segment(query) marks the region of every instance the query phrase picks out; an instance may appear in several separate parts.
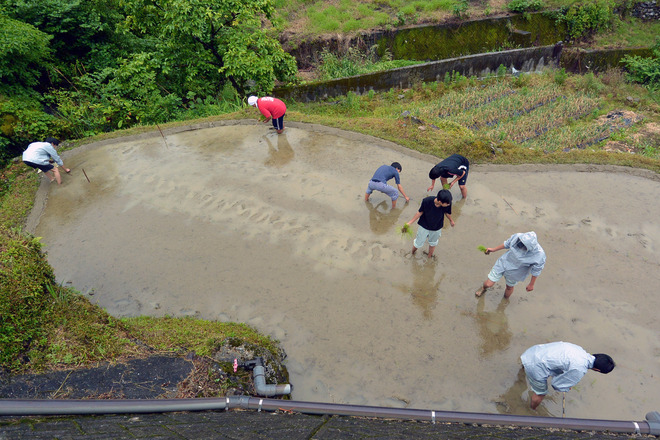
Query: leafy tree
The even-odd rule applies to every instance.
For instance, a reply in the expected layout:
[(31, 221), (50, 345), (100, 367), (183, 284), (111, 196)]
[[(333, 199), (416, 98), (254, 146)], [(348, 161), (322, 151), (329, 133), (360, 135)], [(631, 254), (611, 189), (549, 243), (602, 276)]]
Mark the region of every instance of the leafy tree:
[[(122, 53), (126, 46), (125, 42), (112, 41), (120, 36), (115, 31), (116, 27), (124, 18), (119, 8), (116, 0), (106, 0), (101, 4), (100, 0), (0, 0), (0, 6), (4, 6), (8, 16), (14, 19), (31, 25), (52, 37), (50, 45), (59, 68), (66, 70), (66, 66), (74, 64), (82, 59), (88, 64), (91, 58), (103, 66), (109, 61), (113, 62), (116, 57)], [(111, 47), (115, 49), (115, 54), (108, 54), (107, 50)], [(93, 65), (92, 70), (97, 68)]]
[(49, 47), (50, 36), (25, 23), (0, 15), (0, 94), (20, 94), (22, 89), (36, 86), (44, 69), (44, 65), (47, 61), (51, 53)]
[(122, 0), (122, 4), (127, 12), (126, 24), (128, 29), (136, 31), (139, 35), (156, 39), (163, 73), (173, 78), (178, 77), (179, 84), (186, 84), (184, 88), (200, 94), (205, 89), (219, 91), (226, 81), (230, 81), (234, 88), (241, 93), (271, 91), (275, 80), (288, 81), (294, 78), (296, 70), (295, 60), (283, 51), (279, 43), (267, 34), (262, 24), (271, 19), (274, 9), (273, 0)]

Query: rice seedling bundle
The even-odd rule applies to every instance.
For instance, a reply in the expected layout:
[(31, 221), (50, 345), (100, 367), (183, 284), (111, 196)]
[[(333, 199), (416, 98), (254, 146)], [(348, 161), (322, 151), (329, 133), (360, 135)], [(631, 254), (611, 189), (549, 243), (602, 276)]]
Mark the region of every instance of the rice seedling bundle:
[(399, 228), (399, 232), (401, 235), (403, 239), (407, 236), (411, 239), (414, 235), (413, 231), (409, 224), (405, 223), (402, 227)]

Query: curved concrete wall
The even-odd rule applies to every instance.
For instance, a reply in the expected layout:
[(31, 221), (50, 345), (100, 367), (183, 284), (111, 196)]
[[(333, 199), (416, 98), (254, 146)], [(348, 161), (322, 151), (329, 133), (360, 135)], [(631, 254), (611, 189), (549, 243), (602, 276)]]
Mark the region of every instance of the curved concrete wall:
[(556, 45), (512, 50), (453, 58), (379, 72), (298, 86), (292, 86), (275, 88), (272, 94), (280, 98), (307, 102), (344, 95), (351, 91), (357, 94), (366, 93), (370, 90), (383, 91), (393, 88), (406, 88), (418, 82), (442, 81), (448, 73), (457, 72), (465, 76), (474, 76), (481, 77), (496, 73), (500, 65), (506, 66), (508, 73), (512, 73), (514, 69), (523, 72), (539, 71), (547, 66), (557, 67), (562, 49), (561, 43)]

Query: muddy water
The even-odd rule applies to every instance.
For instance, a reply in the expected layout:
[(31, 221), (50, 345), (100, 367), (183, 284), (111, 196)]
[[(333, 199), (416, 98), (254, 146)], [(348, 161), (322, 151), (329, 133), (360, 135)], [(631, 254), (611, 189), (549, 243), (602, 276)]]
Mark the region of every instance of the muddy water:
[[(380, 140), (316, 126), (291, 124), (280, 137), (260, 125), (236, 124), (166, 134), (166, 142), (158, 134), (87, 146), (65, 154), (66, 163), (74, 170), (61, 187), (42, 185), (48, 197), (42, 216), (37, 207), (30, 223), (36, 235), (42, 236), (59, 281), (69, 283), (116, 316), (171, 315), (246, 322), (280, 340), (289, 357), (287, 361), (296, 400), (449, 410), (528, 414), (524, 381), (519, 380), (519, 355), (532, 344), (562, 340), (577, 343), (589, 351), (610, 353), (619, 365), (609, 376), (591, 372), (567, 395), (566, 412), (569, 417), (641, 419), (647, 411), (660, 409), (659, 275), (660, 247), (660, 184), (657, 179), (595, 167), (473, 166), (470, 174), (467, 200), (460, 200), (459, 188), (453, 188), (455, 228), (445, 228), (433, 261), (410, 254), (411, 240), (398, 235), (395, 228), (413, 217), (426, 190), (433, 159), (392, 146)], [(502, 301), (503, 282), (479, 300), (472, 294), (485, 278), (498, 255), (485, 256), (476, 249), (480, 245), (495, 247), (515, 232), (536, 231), (549, 259), (531, 294), (520, 284), (509, 301)], [(366, 204), (363, 199), (365, 187), (376, 167), (396, 160), (403, 164), (402, 183), (412, 201), (392, 211), (385, 195), (376, 192)], [(561, 394), (554, 392), (544, 402), (539, 413), (561, 416)]]

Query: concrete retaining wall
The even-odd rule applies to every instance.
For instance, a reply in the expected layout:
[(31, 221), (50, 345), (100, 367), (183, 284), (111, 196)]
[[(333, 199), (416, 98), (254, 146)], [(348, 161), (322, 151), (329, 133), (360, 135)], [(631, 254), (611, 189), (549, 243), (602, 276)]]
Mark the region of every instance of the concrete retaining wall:
[(483, 77), (497, 72), (500, 65), (507, 67), (507, 73), (511, 73), (515, 70), (523, 72), (539, 71), (548, 66), (554, 67), (558, 66), (562, 45), (557, 45), (511, 50), (453, 58), (363, 75), (291, 87), (280, 87), (273, 90), (273, 95), (285, 100), (294, 100), (306, 102), (346, 95), (350, 91), (359, 94), (364, 94), (370, 90), (383, 91), (393, 88), (407, 88), (418, 82), (442, 81), (448, 73), (457, 72), (465, 76), (472, 76)]

